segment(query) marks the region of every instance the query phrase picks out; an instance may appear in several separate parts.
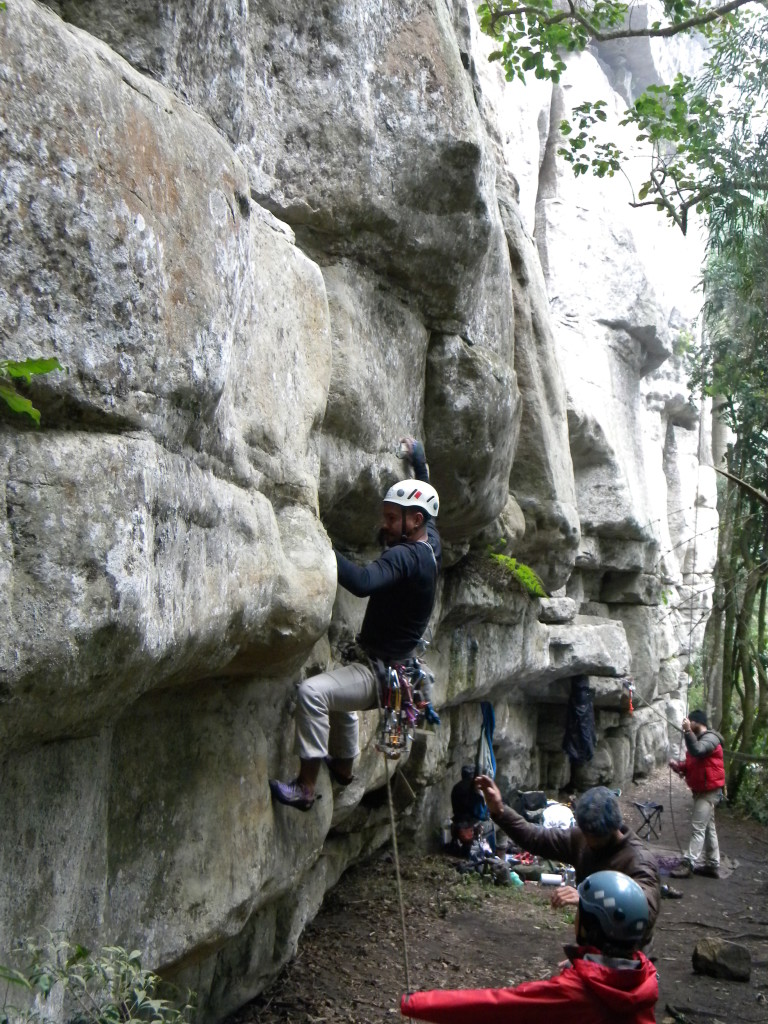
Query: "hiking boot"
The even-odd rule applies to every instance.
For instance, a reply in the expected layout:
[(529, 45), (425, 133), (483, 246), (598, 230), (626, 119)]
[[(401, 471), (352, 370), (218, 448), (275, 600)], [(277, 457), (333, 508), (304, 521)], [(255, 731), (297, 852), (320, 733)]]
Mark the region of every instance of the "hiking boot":
[(679, 879), (692, 877), (692, 867), (689, 861), (683, 859), (677, 867), (669, 872), (670, 877)]
[(290, 807), (303, 811), (309, 811), (315, 802), (315, 797), (297, 780), (285, 783), (275, 779), (269, 779), (269, 786), (273, 800)]
[(720, 874), (718, 866), (712, 865), (693, 866), (693, 874), (696, 875), (718, 879), (720, 878)]

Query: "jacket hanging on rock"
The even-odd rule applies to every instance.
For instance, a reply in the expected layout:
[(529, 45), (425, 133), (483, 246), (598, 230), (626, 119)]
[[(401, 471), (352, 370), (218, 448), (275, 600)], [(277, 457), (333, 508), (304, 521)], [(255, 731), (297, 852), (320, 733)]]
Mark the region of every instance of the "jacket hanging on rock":
[(593, 701), (587, 677), (582, 674), (571, 678), (571, 690), (567, 708), (566, 729), (562, 744), (562, 748), (573, 764), (582, 764), (591, 760), (594, 754), (596, 735)]

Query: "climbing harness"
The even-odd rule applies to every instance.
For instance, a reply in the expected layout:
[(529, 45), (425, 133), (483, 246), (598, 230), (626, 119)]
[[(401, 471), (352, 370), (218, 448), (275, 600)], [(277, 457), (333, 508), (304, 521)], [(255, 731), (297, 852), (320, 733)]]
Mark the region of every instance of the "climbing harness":
[(373, 664), (378, 680), (378, 695), (381, 714), (378, 739), (375, 746), (389, 759), (396, 760), (410, 748), (415, 729), (426, 723), (440, 724), (440, 720), (431, 703), (434, 677), (428, 668), (417, 657), (389, 665), (379, 661)]

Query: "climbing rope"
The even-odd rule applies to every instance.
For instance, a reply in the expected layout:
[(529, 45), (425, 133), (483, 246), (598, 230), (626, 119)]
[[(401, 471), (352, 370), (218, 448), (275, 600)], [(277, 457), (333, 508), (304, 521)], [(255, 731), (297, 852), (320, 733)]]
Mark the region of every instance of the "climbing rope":
[[(384, 764), (388, 805), (392, 840), (393, 858), (395, 868), (397, 892), (401, 926), (403, 963), (406, 995), (411, 993), (409, 959), (408, 950), (404, 903), (394, 809), (389, 764), (390, 759), (387, 755), (386, 750), (382, 749), (382, 757)], [(375, 686), (380, 719), (383, 723), (384, 711), (382, 707), (379, 683), (378, 678)]]
[[(668, 802), (672, 828), (679, 852), (682, 854), (684, 851), (676, 828), (676, 824), (672, 800), (672, 779), (673, 773), (671, 767), (668, 767), (669, 802)], [(666, 716), (661, 713), (640, 694), (635, 689), (635, 699), (641, 701), (649, 710), (663, 721), (667, 727), (677, 730), (682, 736), (683, 732), (682, 728), (669, 721)]]
[(391, 786), (391, 779), (388, 769), (388, 760), (383, 753), (386, 776), (386, 783), (392, 840), (393, 851), (401, 926), (402, 938), (402, 950), (406, 993), (411, 994), (409, 962), (403, 893), (402, 886), (393, 802)]

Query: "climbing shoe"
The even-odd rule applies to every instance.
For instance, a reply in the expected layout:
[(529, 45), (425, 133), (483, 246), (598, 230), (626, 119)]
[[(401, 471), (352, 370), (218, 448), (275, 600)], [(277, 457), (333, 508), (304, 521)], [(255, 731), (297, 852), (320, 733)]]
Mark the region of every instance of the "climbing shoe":
[(345, 787), (351, 784), (354, 780), (354, 776), (352, 775), (347, 776), (340, 773), (337, 768), (335, 759), (328, 756), (324, 758), (324, 760), (332, 780), (339, 785)]
[(684, 894), (679, 890), (668, 884), (663, 884), (660, 888), (660, 894), (663, 899), (682, 899)]
[(315, 796), (309, 793), (307, 789), (296, 780), (286, 783), (270, 778), (269, 785), (273, 800), (290, 807), (303, 811), (309, 811), (315, 802)]

